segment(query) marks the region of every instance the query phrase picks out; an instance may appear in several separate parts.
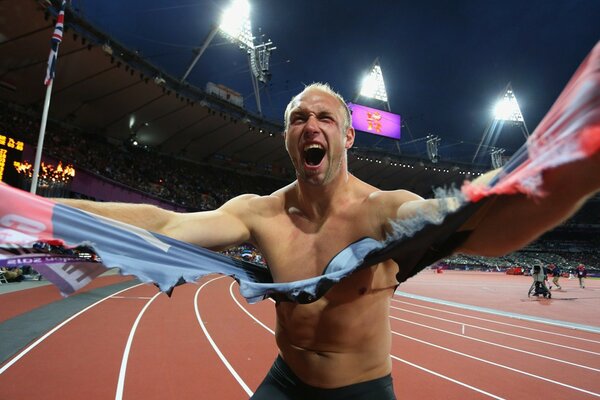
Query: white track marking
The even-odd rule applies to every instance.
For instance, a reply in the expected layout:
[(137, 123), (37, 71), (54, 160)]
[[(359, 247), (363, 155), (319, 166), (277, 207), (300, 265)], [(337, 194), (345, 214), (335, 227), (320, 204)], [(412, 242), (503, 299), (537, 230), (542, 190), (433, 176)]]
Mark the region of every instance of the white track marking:
[(396, 291), (394, 295), (421, 301), (438, 304), (444, 306), (458, 308), (471, 311), (496, 315), (501, 316), (506, 318), (510, 318), (554, 326), (562, 328), (567, 328), (589, 332), (595, 334), (600, 334), (600, 327), (551, 319), (504, 311), (483, 307), (459, 303), (417, 295), (410, 294)]
[(118, 381), (115, 398), (117, 400), (121, 400), (123, 397), (124, 385), (128, 359), (130, 353), (131, 347), (136, 330), (142, 317), (147, 309), (150, 305), (162, 292), (159, 291), (148, 301), (139, 313), (131, 329), (124, 351), (121, 364)]
[[(479, 326), (443, 318), (434, 316), (427, 314), (421, 313), (414, 311), (397, 307), (391, 306), (391, 308), (401, 311), (405, 313), (409, 313), (414, 314), (433, 319), (455, 324), (462, 325), (464, 329), (465, 326), (475, 329), (490, 332), (497, 334), (513, 337), (518, 339), (536, 342), (541, 344), (564, 348), (570, 350), (577, 351), (594, 355), (600, 355), (600, 353), (592, 351), (564, 345), (557, 343), (528, 337), (509, 333)], [(398, 317), (389, 316), (392, 318), (396, 318)]]
[[(506, 400), (503, 398), (495, 395), (484, 391), (475, 387), (446, 376), (433, 371), (405, 360), (391, 354), (391, 358), (398, 361), (431, 374), (438, 377), (449, 381), (458, 385), (472, 390), (498, 400)], [(260, 322), (241, 304), (234, 298), (239, 307), (256, 321), (267, 330), (273, 334), (274, 334), (274, 331), (270, 329)], [(230, 285), (230, 293), (233, 298), (233, 293)]]
[(269, 332), (274, 335), (276, 333), (260, 321), (249, 312), (236, 298), (233, 292), (233, 285), (237, 282), (233, 281), (230, 286), (229, 290), (231, 297), (238, 306), (241, 309), (256, 322)]
[(139, 286), (144, 285), (144, 282), (136, 285), (122, 290), (104, 298), (98, 301), (87, 307), (75, 314), (58, 325), (35, 341), (25, 349), (12, 359), (0, 369), (0, 375), (3, 373), (15, 363), (43, 341), (48, 337), (54, 333), (59, 329), (78, 316), (106, 300), (124, 292), (131, 289), (136, 288)]
[(393, 316), (390, 316), (390, 318), (429, 329), (437, 331), (449, 335), (456, 336), (462, 339), (475, 341), (481, 343), (525, 354), (535, 357), (539, 357), (544, 359), (577, 367), (590, 370), (596, 372), (600, 372), (600, 369), (595, 368), (571, 362), (555, 358), (524, 350), (508, 346), (469, 336), (465, 336), (461, 334), (438, 328)]
[(253, 391), (249, 388), (243, 380), (234, 369), (222, 353), (212, 338), (205, 326), (201, 318), (198, 306), (198, 296), (203, 287), (212, 282), (218, 279), (224, 278), (221, 276), (212, 279), (206, 282), (199, 287), (196, 292), (194, 298), (194, 305), (197, 318), (199, 324), (209, 342), (223, 363), (232, 375), (237, 381), (247, 394), (250, 398), (253, 394)]
[[(589, 342), (593, 343), (600, 344), (600, 341), (585, 338), (569, 335), (559, 333), (535, 328), (527, 327), (515, 324), (508, 323), (495, 320), (489, 319), (473, 316), (466, 314), (454, 312), (446, 310), (441, 310), (437, 308), (408, 302), (395, 299), (392, 299), (392, 301), (416, 307), (423, 308), (441, 313), (449, 314), (477, 320), (493, 323), (501, 325), (513, 327), (521, 329), (544, 333), (549, 335), (553, 335), (566, 338)], [(564, 328), (573, 329), (569, 326), (565, 326)], [(396, 307), (390, 306), (394, 309)], [(540, 321), (533, 321), (536, 322)]]
[(497, 367), (515, 372), (519, 374), (524, 375), (550, 383), (595, 396), (600, 398), (600, 394), (559, 382), (546, 378), (521, 370), (487, 360), (438, 345), (397, 332), (392, 329), (392, 334), (430, 346), (456, 354), (468, 358)]
[(428, 369), (395, 356), (391, 355), (393, 359), (401, 362), (413, 367), (421, 370), (428, 373), (449, 381), (477, 392), (499, 400), (504, 400), (504, 398), (500, 397), (477, 388), (449, 377)]

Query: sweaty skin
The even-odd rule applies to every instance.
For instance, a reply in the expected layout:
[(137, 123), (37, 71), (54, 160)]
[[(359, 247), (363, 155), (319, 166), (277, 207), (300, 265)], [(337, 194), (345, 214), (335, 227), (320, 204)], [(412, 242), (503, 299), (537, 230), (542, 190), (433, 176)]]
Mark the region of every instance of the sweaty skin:
[[(353, 128), (344, 129), (344, 118), (337, 99), (319, 90), (309, 90), (297, 98), (291, 109), (286, 137), (286, 146), (297, 172), (298, 180), (267, 197), (258, 197), (250, 200), (250, 214), (239, 214), (251, 231), (251, 240), (264, 254), (275, 282), (287, 282), (321, 275), (326, 264), (341, 250), (349, 244), (364, 237), (383, 239), (389, 219), (395, 217), (402, 202), (421, 198), (406, 191), (382, 192), (347, 173), (346, 149), (352, 145), (354, 138)], [(352, 275), (330, 289), (324, 297), (311, 304), (281, 302), (276, 305), (277, 318), (276, 339), (282, 357), (299, 378), (309, 385), (326, 388), (333, 388), (382, 377), (391, 372), (389, 311), (391, 295), (398, 282), (395, 277), (399, 267), (392, 261), (387, 261)], [(319, 164), (311, 165), (305, 160), (304, 149), (317, 144), (325, 150), (325, 155)]]
[[(281, 302), (276, 305), (277, 319), (276, 338), (282, 357), (290, 367), (304, 382), (314, 386), (332, 388), (378, 378), (391, 372), (390, 348), (391, 338), (388, 312), (393, 291), (397, 284), (395, 276), (399, 267), (391, 260), (353, 274), (333, 287), (319, 301), (309, 304)], [(384, 237), (384, 220), (378, 215), (376, 203), (383, 204), (382, 195), (373, 195), (377, 190), (350, 175), (342, 193), (338, 192), (334, 202), (324, 218), (312, 218), (303, 212), (298, 199), (297, 184), (293, 184), (277, 192), (272, 196), (253, 199), (252, 206), (257, 210), (265, 209), (264, 215), (254, 215), (253, 239), (268, 261), (275, 282), (285, 282), (319, 276), (331, 258), (350, 243), (366, 236), (380, 239)]]

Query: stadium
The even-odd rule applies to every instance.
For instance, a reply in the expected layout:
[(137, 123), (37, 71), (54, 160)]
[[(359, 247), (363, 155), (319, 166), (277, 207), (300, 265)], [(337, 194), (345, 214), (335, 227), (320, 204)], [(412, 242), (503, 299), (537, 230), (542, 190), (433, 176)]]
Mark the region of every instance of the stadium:
[[(285, 147), (282, 118), (272, 117), (264, 98), (270, 77), (268, 57), (275, 47), (267, 40), (256, 46), (214, 28), (191, 55), (186, 74), (176, 75), (91, 22), (84, 10), (85, 2), (66, 6), (64, 32), (60, 44), (51, 91), (41, 83), (48, 65), (49, 40), (58, 20), (59, 1), (27, 0), (0, 3), (3, 18), (0, 48), (0, 177), (3, 183), (28, 191), (34, 184), (42, 197), (86, 199), (107, 202), (147, 203), (178, 212), (214, 211), (230, 199), (245, 193), (267, 195), (297, 179)], [(109, 296), (133, 286), (133, 279), (113, 274), (103, 275), (81, 293), (63, 300), (48, 286), (38, 286), (35, 271), (28, 271), (27, 279), (0, 285), (0, 297), (4, 304), (21, 303), (0, 318), (3, 348), (0, 381), (12, 398), (152, 398), (167, 395), (189, 399), (197, 388), (178, 391), (190, 377), (180, 370), (163, 377), (167, 362), (139, 353), (130, 381), (125, 386), (125, 370), (98, 373), (84, 361), (66, 358), (53, 374), (48, 364), (33, 368), (25, 350), (53, 326), (71, 320), (76, 310), (91, 306), (101, 296)], [(570, 219), (520, 250), (502, 257), (454, 255), (442, 259), (414, 279), (415, 294), (405, 294), (396, 304), (412, 297), (422, 302), (421, 283), (442, 291), (454, 284), (457, 288), (474, 277), (512, 279), (520, 288), (506, 288), (506, 296), (525, 296), (533, 266), (555, 264), (562, 268), (563, 285), (573, 288), (561, 297), (577, 302), (570, 276), (582, 263), (587, 269), (588, 290), (575, 307), (589, 316), (571, 320), (548, 310), (536, 318), (565, 320), (564, 329), (580, 329), (587, 344), (580, 349), (564, 331), (544, 334), (560, 336), (584, 355), (560, 362), (575, 364), (591, 376), (600, 370), (599, 321), (596, 296), (600, 274), (600, 194), (596, 194)], [(496, 142), (501, 131), (527, 137), (529, 133), (517, 105), (520, 119), (494, 120), (469, 143), (460, 140), (448, 145), (454, 152), (438, 145), (440, 137), (415, 131), (411, 118), (402, 118), (402, 138), (392, 139), (362, 131), (348, 154), (348, 170), (356, 177), (383, 190), (405, 189), (429, 199), (438, 188), (456, 188), (501, 165), (508, 159)], [(237, 52), (253, 90), (243, 95), (220, 82), (190, 83), (196, 63), (204, 62), (203, 53), (218, 34), (226, 38)], [(177, 292), (191, 296), (190, 284), (176, 289), (171, 299), (160, 297), (151, 318), (183, 329), (186, 325), (170, 314), (182, 301)], [(255, 343), (247, 337), (231, 340), (231, 354), (244, 354), (248, 359), (274, 355), (270, 336)], [(559, 386), (560, 398), (600, 398), (599, 383), (568, 378)], [(473, 382), (457, 384), (460, 390), (446, 398), (517, 398), (517, 393), (492, 395), (497, 386), (478, 385)], [(149, 353), (162, 346), (178, 355), (173, 359), (187, 369), (194, 360), (183, 360), (185, 351), (165, 342), (176, 330), (166, 330), (144, 340)], [(205, 383), (206, 388), (220, 394), (200, 398), (244, 398), (252, 392), (240, 377), (225, 384), (233, 387), (215, 389)], [(62, 374), (75, 374), (69, 365), (83, 366), (85, 389), (65, 389), (51, 383)], [(224, 251), (227, 256), (265, 266), (269, 261), (249, 244)], [(201, 285), (217, 299), (228, 295), (250, 316), (224, 281), (202, 279)], [(391, 113), (387, 95), (357, 95), (352, 103)], [(402, 389), (398, 398), (434, 398), (455, 381), (470, 381), (445, 377), (440, 388), (413, 397)], [(423, 387), (434, 368), (421, 366), (409, 372), (418, 375), (417, 386)], [(53, 307), (49, 324), (33, 327), (42, 307)], [(244, 380), (259, 383), (262, 371), (254, 372), (251, 364), (239, 361), (236, 368), (253, 372)], [(15, 374), (31, 374), (31, 370), (49, 377), (24, 378), (24, 388), (12, 384)], [(136, 298), (156, 299), (155, 288), (134, 288)], [(519, 313), (540, 312), (524, 305), (502, 313), (504, 320)], [(263, 305), (255, 314), (272, 327), (274, 318)], [(549, 382), (533, 380), (519, 385), (538, 391)], [(490, 283), (490, 296), (505, 298), (500, 288), (504, 283)], [(141, 371), (145, 359), (162, 366), (157, 372)], [(73, 250), (81, 258), (97, 257), (88, 247)], [(205, 381), (218, 380), (226, 370), (215, 368)], [(228, 373), (236, 375), (221, 353), (219, 362), (211, 352), (212, 362), (226, 364)], [(467, 282), (469, 289), (486, 297), (486, 289)], [(163, 381), (167, 381), (165, 392), (144, 380)], [(131, 318), (137, 312), (128, 304), (121, 318)], [(206, 357), (211, 348), (192, 350), (196, 357)], [(26, 329), (23, 340), (14, 340), (15, 329)], [(459, 302), (466, 294), (452, 293), (448, 301)], [(190, 347), (195, 339), (182, 336), (176, 339)], [(37, 356), (31, 351), (32, 360), (47, 360), (52, 352)], [(205, 317), (206, 324), (219, 324), (217, 315)], [(526, 339), (541, 344), (549, 335)], [(202, 330), (212, 342), (201, 317), (197, 313)], [(39, 177), (34, 167), (41, 148)], [(377, 58), (369, 71), (381, 71)], [(227, 321), (236, 329), (246, 329), (243, 324)], [(556, 313), (571, 313), (572, 308), (557, 308)], [(530, 359), (521, 367), (511, 366), (513, 372), (524, 370)], [(513, 93), (509, 83), (500, 94)], [(80, 340), (71, 336), (63, 347)], [(463, 336), (469, 322), (460, 322)], [(477, 366), (464, 367), (474, 375)], [(480, 307), (496, 307), (487, 300)], [(68, 311), (57, 311), (63, 301)], [(38, 141), (43, 130), (45, 136), (43, 144)], [(527, 376), (544, 372), (526, 372)]]

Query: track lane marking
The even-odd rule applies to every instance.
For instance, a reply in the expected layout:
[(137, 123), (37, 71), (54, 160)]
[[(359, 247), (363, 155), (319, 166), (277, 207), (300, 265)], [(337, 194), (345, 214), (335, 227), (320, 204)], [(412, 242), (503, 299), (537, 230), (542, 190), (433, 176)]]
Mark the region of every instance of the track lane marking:
[(546, 318), (538, 317), (492, 309), (490, 308), (476, 306), (438, 299), (423, 296), (419, 295), (415, 295), (395, 290), (394, 295), (437, 304), (479, 312), (485, 313), (534, 322), (566, 328), (570, 328), (593, 333), (600, 334), (600, 327), (598, 327), (570, 322), (554, 320)]
[(159, 291), (147, 302), (139, 313), (131, 328), (126, 344), (123, 354), (118, 380), (116, 392), (115, 396), (115, 400), (122, 400), (123, 396), (124, 387), (127, 365), (128, 360), (134, 336), (140, 321), (142, 317), (150, 305), (150, 304), (163, 292)]
[(196, 315), (198, 322), (206, 337), (209, 342), (218, 356), (221, 360), (225, 366), (247, 394), (250, 398), (253, 394), (253, 392), (247, 385), (235, 370), (225, 357), (216, 344), (202, 321), (198, 306), (198, 297), (201, 290), (208, 284), (214, 281), (225, 277), (223, 276), (219, 276), (208, 281), (201, 285), (197, 290), (194, 297), (194, 306)]
[(471, 340), (509, 350), (526, 354), (531, 356), (543, 358), (552, 361), (590, 370), (596, 372), (600, 372), (600, 369), (595, 368), (584, 365), (578, 364), (564, 360), (557, 359), (552, 357), (543, 355), (528, 351), (492, 342), (485, 340), (464, 335), (439, 328), (392, 316), (390, 318), (410, 324), (433, 330), (464, 339)]
[(129, 287), (117, 292), (98, 301), (94, 303), (73, 315), (52, 329), (35, 341), (25, 349), (19, 353), (0, 369), (0, 376), (9, 368), (24, 356), (30, 351), (42, 342), (51, 335), (75, 318), (92, 308), (106, 300), (111, 298), (116, 295), (120, 294), (128, 290), (136, 288), (145, 284), (141, 283), (134, 286)]
[[(541, 343), (545, 345), (550, 345), (563, 348), (570, 350), (577, 351), (594, 355), (600, 355), (600, 353), (592, 351), (569, 346), (563, 345), (559, 343), (552, 342), (545, 340), (537, 339), (496, 330), (479, 326), (452, 320), (431, 315), (417, 312), (412, 310), (404, 309), (397, 307), (391, 306), (391, 308), (407, 313), (415, 314), (421, 316), (446, 322), (469, 327), (475, 329), (481, 330), (525, 340)], [(390, 318), (397, 318), (399, 317), (390, 316)]]
[(268, 327), (254, 316), (238, 301), (233, 292), (233, 285), (237, 282), (233, 281), (229, 287), (229, 291), (230, 295), (234, 301), (242, 311), (243, 311), (249, 316), (256, 322), (269, 332), (274, 335), (275, 334), (274, 330), (273, 330)]
[(430, 346), (449, 352), (487, 364), (514, 372), (554, 384), (591, 395), (596, 397), (600, 397), (600, 394), (570, 385), (559, 382), (546, 378), (521, 370), (501, 364), (464, 353), (459, 351), (438, 345), (413, 337), (392, 330), (392, 334)]
[(463, 386), (467, 388), (488, 396), (495, 399), (502, 400), (506, 400), (506, 399), (495, 395), (478, 388), (472, 386), (454, 379), (431, 370), (398, 357), (391, 354), (392, 359), (393, 359), (433, 375), (459, 385)]
[[(529, 330), (571, 339), (579, 340), (596, 344), (600, 344), (600, 341), (569, 335), (559, 333), (535, 328), (528, 327), (520, 325), (489, 319), (473, 316), (466, 314), (454, 312), (446, 310), (441, 310), (437, 308), (399, 300), (392, 298), (392, 301), (404, 304), (435, 311), (437, 312), (460, 316), (465, 318), (469, 318), (492, 323), (513, 327), (525, 330)], [(562, 327), (566, 328), (573, 329), (571, 327)]]

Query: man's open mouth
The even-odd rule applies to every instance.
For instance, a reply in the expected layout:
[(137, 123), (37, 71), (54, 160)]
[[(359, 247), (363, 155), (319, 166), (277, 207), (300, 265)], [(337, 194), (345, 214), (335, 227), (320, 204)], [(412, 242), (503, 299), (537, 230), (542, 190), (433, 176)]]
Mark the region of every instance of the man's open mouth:
[(326, 153), (324, 148), (318, 144), (311, 144), (304, 147), (304, 158), (307, 165), (312, 166), (317, 166), (320, 164)]

